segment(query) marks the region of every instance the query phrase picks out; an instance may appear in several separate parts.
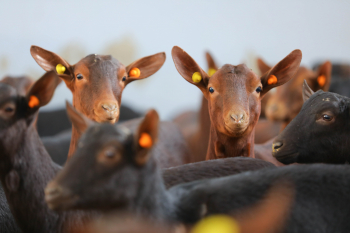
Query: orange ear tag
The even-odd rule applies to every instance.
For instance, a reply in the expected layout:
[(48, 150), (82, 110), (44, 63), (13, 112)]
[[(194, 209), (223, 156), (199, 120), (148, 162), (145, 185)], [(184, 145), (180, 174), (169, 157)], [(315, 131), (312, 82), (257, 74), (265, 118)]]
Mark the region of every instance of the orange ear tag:
[(56, 69), (57, 73), (60, 74), (64, 74), (64, 73), (66, 69), (66, 67), (61, 64), (57, 64)]
[(153, 144), (151, 136), (147, 133), (142, 133), (139, 139), (139, 145), (143, 148), (150, 148), (152, 145)]
[(317, 79), (317, 81), (320, 87), (323, 87), (325, 85), (326, 81), (326, 77), (324, 75), (320, 75)]
[(202, 78), (200, 73), (198, 72), (194, 72), (196, 73), (193, 73), (192, 77), (192, 81), (195, 83), (199, 83), (200, 82)]
[(267, 81), (268, 85), (272, 85), (277, 83), (277, 77), (274, 75), (270, 75), (270, 76)]
[(212, 74), (213, 76), (214, 74), (216, 71), (217, 70), (213, 68), (209, 68), (208, 73), (211, 78)]
[(31, 95), (29, 100), (28, 105), (31, 109), (32, 108), (39, 106), (40, 102), (38, 98), (36, 96), (32, 95)]
[(129, 72), (129, 77), (133, 77), (137, 78), (140, 77), (141, 72), (140, 71), (138, 68), (132, 68)]

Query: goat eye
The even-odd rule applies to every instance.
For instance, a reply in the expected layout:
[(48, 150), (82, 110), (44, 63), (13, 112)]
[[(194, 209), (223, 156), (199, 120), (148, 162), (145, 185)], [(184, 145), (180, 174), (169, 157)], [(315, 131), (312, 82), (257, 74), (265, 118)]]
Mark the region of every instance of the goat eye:
[(115, 151), (113, 150), (106, 150), (105, 152), (105, 156), (109, 158), (111, 158), (115, 155)]
[(323, 120), (328, 121), (330, 121), (334, 118), (332, 116), (325, 114), (323, 116)]
[(125, 81), (126, 79), (125, 75), (122, 79), (122, 81)]
[(14, 111), (14, 109), (10, 107), (6, 107), (5, 109), (5, 113), (6, 112), (10, 113)]
[(81, 74), (77, 74), (76, 78), (79, 80), (83, 79), (83, 75)]
[(256, 90), (257, 93), (260, 93), (262, 90), (263, 89), (259, 86)]
[(211, 86), (209, 89), (210, 94), (211, 93), (215, 92), (214, 91), (214, 90)]

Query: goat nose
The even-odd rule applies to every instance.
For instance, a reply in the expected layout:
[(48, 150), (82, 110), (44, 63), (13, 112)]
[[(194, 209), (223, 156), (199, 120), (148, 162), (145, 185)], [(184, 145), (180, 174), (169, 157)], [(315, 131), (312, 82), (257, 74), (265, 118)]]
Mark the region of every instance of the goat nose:
[(62, 188), (59, 186), (55, 184), (57, 183), (49, 183), (47, 187), (46, 187), (44, 191), (45, 193), (45, 199), (48, 201), (53, 199), (58, 196), (60, 196), (62, 192)]
[(105, 103), (101, 105), (104, 110), (108, 112), (112, 112), (116, 110), (117, 109), (117, 105), (113, 103)]
[(279, 150), (283, 145), (283, 143), (281, 142), (276, 142), (272, 144), (272, 148), (273, 152), (275, 152)]
[(238, 114), (231, 114), (231, 117), (235, 123), (242, 123), (244, 119), (244, 113), (240, 113)]

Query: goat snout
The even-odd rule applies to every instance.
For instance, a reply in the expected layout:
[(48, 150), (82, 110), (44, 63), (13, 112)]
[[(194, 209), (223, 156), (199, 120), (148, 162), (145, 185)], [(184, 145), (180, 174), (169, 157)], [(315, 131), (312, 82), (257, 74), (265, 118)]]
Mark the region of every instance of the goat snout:
[(106, 122), (108, 121), (112, 123), (116, 123), (115, 122), (119, 116), (119, 112), (118, 103), (115, 101), (104, 101), (98, 103), (94, 111), (98, 118), (97, 121), (100, 122)]
[(230, 115), (231, 119), (235, 122), (234, 123), (240, 124), (244, 122), (246, 117), (246, 114), (244, 113), (234, 113)]
[(59, 208), (61, 203), (65, 200), (70, 198), (70, 193), (68, 190), (64, 189), (59, 185), (56, 182), (52, 181), (54, 182), (50, 182), (45, 189), (45, 200), (47, 203), (49, 207), (49, 208), (54, 210)]

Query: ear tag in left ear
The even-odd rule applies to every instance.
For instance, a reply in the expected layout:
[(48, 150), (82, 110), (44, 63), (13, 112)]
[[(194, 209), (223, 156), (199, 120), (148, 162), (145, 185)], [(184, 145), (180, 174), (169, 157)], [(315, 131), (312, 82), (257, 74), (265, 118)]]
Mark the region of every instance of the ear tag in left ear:
[(194, 72), (196, 73), (193, 73), (192, 77), (192, 81), (195, 83), (199, 83), (202, 79), (201, 74), (198, 72)]
[(133, 77), (137, 78), (140, 77), (141, 72), (140, 71), (138, 68), (132, 68), (129, 72), (129, 77)]
[(150, 148), (152, 145), (153, 144), (151, 136), (147, 133), (142, 133), (139, 139), (139, 145), (143, 148)]
[(61, 64), (57, 64), (56, 69), (57, 73), (60, 74), (64, 74), (64, 73), (66, 69), (66, 67)]
[(28, 105), (31, 109), (32, 108), (39, 106), (40, 102), (38, 98), (36, 96), (32, 95), (31, 95), (29, 100)]
[(208, 73), (211, 78), (212, 74), (213, 76), (214, 74), (216, 71), (217, 70), (213, 68), (209, 68)]
[(272, 85), (277, 83), (277, 81), (278, 81), (276, 76), (274, 75), (270, 75), (270, 76), (267, 81), (268, 85)]
[(324, 75), (320, 75), (317, 79), (317, 81), (320, 87), (323, 87), (325, 85), (326, 81), (326, 77)]

